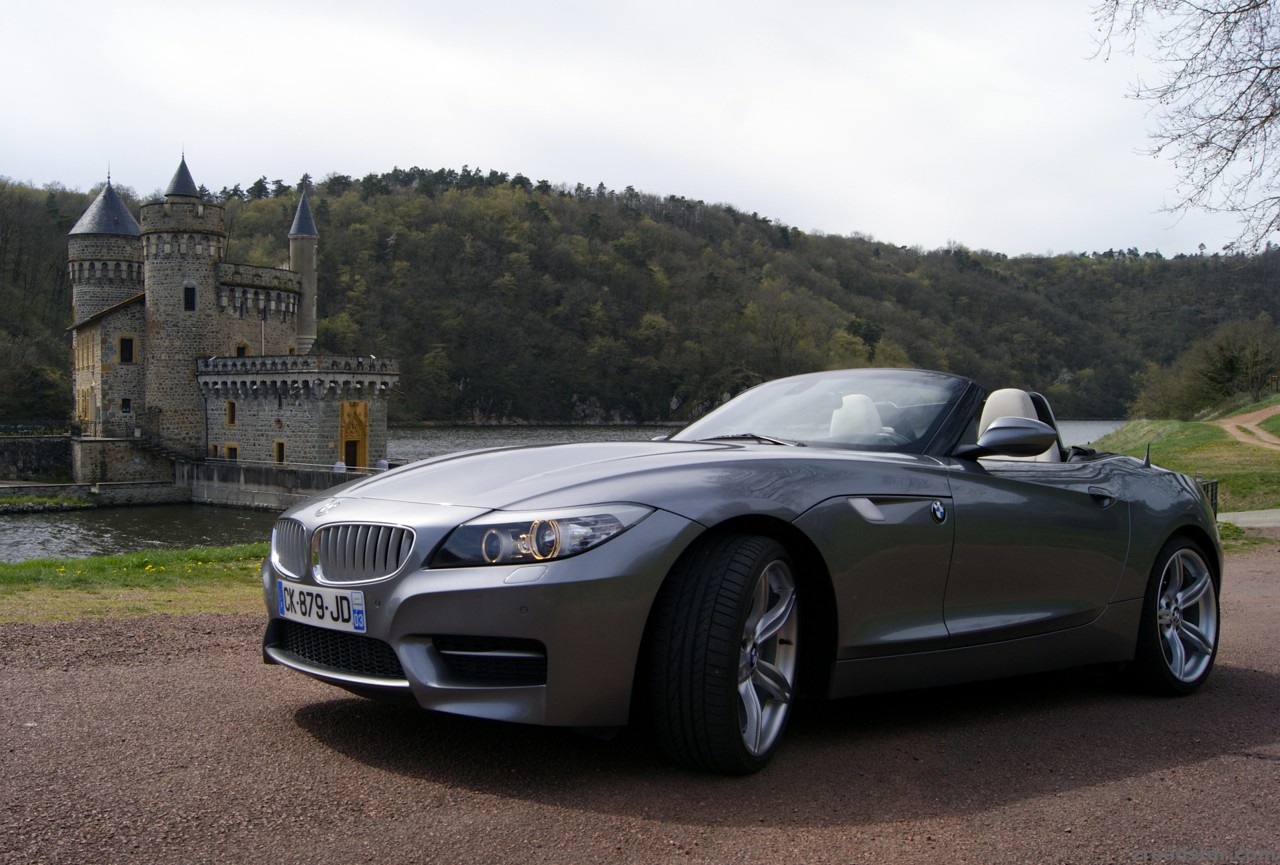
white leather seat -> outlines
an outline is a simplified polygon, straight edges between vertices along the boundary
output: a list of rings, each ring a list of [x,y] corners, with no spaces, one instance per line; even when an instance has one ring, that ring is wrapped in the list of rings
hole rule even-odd
[[[978,429],[979,438],[993,421],[1001,417],[1017,417],[1041,420],[1031,397],[1025,390],[1006,388],[994,391],[987,397],[980,419]],[[1050,462],[1061,462],[1060,450],[1055,442],[1043,453],[1030,457],[989,457],[993,459],[1020,460]]]
[[[829,434],[831,438],[862,437],[874,436],[884,431],[881,418],[873,400],[868,396],[861,394],[851,394],[844,397],[840,408],[836,409],[832,415]]]

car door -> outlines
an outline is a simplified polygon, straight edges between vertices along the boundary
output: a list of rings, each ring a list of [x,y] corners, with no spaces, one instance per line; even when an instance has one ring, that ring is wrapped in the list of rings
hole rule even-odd
[[[945,518],[951,504],[943,486],[927,495],[897,493],[843,496],[825,501],[805,514],[795,524],[816,543],[831,570],[836,628],[836,657],[841,660],[899,654],[945,648],[947,636],[943,607],[953,536],[952,524]]]
[[[1112,598],[1123,571],[1129,543],[1129,505],[1124,495],[1123,478],[1113,473],[1108,461],[1054,462],[988,459],[980,461],[957,460],[951,478],[955,524],[955,541],[944,605],[949,647],[1030,636],[1085,624],[1097,617]]]

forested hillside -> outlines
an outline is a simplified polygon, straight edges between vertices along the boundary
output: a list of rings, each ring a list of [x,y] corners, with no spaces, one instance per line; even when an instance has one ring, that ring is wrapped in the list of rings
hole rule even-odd
[[[1182,256],[1171,259],[1133,249],[1023,259],[957,247],[928,251],[865,238],[812,235],[733,208],[680,198],[586,187],[567,188],[464,167],[461,171],[397,170],[359,180],[339,175],[291,186],[265,179],[210,195],[227,205],[230,260],[280,266],[300,186],[306,185],[319,231],[320,331],[317,352],[368,352],[400,358],[402,381],[392,420],[661,421],[690,418],[743,387],[768,378],[820,368],[869,365],[918,366],[971,374],[991,387],[1015,385],[1047,392],[1060,417],[1120,417],[1134,397],[1135,377],[1150,361],[1164,366],[1220,322],[1280,314],[1273,279],[1279,253]],[[93,196],[0,181],[0,302],[5,313],[0,345],[0,420],[65,416],[69,408],[69,289],[65,275],[65,234]]]

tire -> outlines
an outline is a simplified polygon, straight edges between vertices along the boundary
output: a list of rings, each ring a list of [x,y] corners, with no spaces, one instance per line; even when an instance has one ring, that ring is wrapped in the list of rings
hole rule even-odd
[[[666,582],[655,607],[649,647],[649,707],[655,734],[666,751],[679,762],[692,767],[730,774],[747,774],[763,768],[774,754],[790,714],[798,667],[799,622],[792,559],[778,542],[763,536],[732,534],[708,538],[683,557]]]
[[[1180,695],[1192,693],[1206,680],[1213,666],[1218,646],[1219,626],[1218,594],[1213,572],[1202,549],[1187,538],[1173,538],[1162,549],[1153,567],[1144,599],[1135,660],[1136,673],[1141,684],[1158,693]]]

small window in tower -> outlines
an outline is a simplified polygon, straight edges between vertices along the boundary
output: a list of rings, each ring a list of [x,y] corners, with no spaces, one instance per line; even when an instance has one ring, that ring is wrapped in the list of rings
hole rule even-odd
[[[121,400],[120,407],[121,413],[126,414],[132,413],[132,402],[131,398],[122,398]]]
[[[225,459],[234,462],[238,460],[238,446],[233,444],[227,444],[225,447]]]
[[[235,401],[227,401],[226,406],[226,420],[227,426],[235,426],[237,417],[237,405]]]
[[[131,364],[135,363],[135,350],[134,339],[130,337],[121,337],[119,341],[119,363],[124,364]]]
[[[209,458],[214,459],[218,459],[219,455],[219,448],[218,444],[214,443],[209,445]]]
[[[285,441],[275,441],[275,462],[278,464],[285,464]]]
[[[235,357],[246,357],[248,354],[248,346],[244,343],[238,343],[235,348]]]
[[[184,284],[184,311],[194,311],[196,308],[196,286],[189,282]]]

